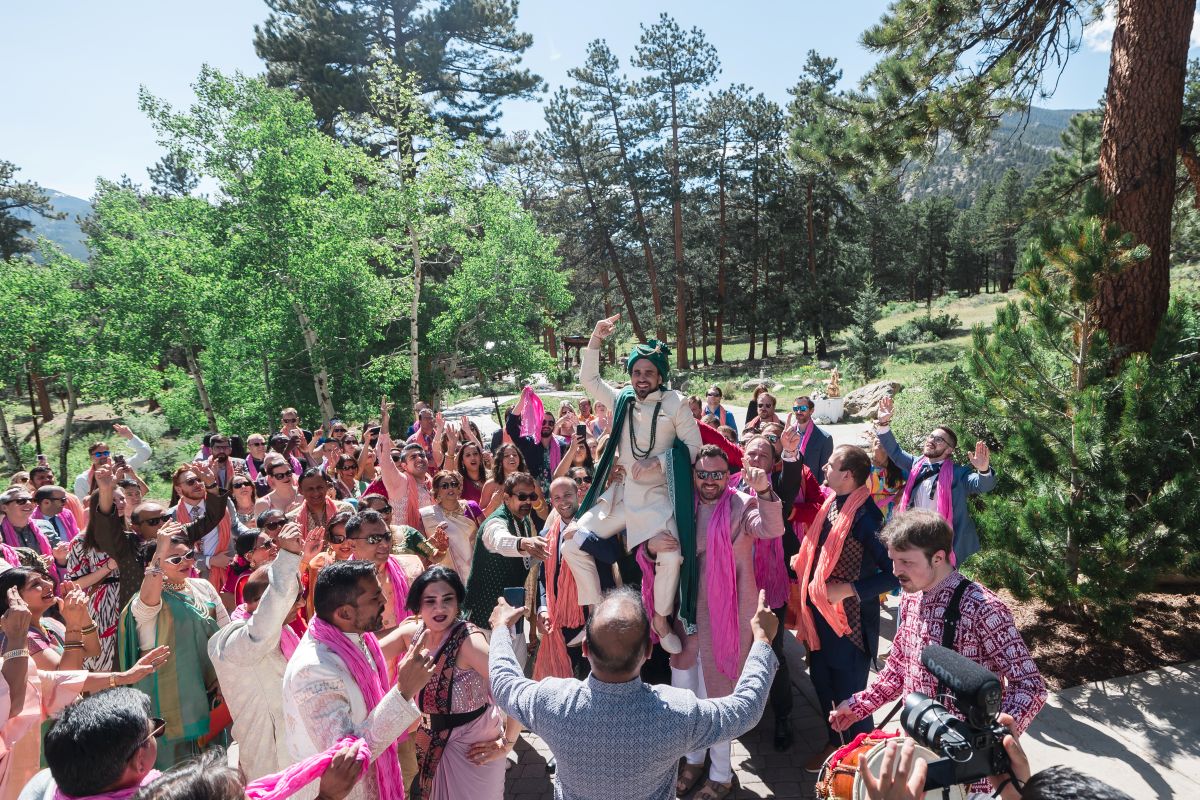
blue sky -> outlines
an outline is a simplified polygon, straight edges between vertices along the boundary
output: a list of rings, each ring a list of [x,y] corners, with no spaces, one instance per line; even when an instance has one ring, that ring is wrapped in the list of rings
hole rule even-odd
[[[19,176],[76,196],[90,197],[97,175],[112,179],[128,173],[135,181],[146,181],[145,169],[161,155],[148,122],[136,108],[139,84],[179,106],[191,99],[190,85],[205,62],[221,69],[257,73],[263,68],[252,47],[253,27],[268,15],[262,0],[207,0],[201,4],[142,0],[40,0],[36,3],[4,3],[0,8],[0,49],[9,68],[0,91],[0,105],[9,117],[0,126],[0,157],[23,168]],[[651,23],[665,10],[684,26],[699,26],[718,49],[723,68],[717,84],[743,83],[784,103],[810,48],[838,58],[848,84],[857,80],[875,59],[857,44],[859,34],[886,10],[882,0],[745,0],[737,5],[713,0],[662,0],[654,4],[629,0],[521,0],[519,24],[535,38],[524,62],[554,88],[566,81],[566,70],[582,62],[588,41],[602,37],[626,64],[640,36],[639,23]],[[1052,98],[1038,103],[1053,108],[1093,107],[1104,89],[1109,63],[1103,23],[1091,31],[1084,47],[1073,57]],[[542,113],[537,102],[510,102],[501,125],[508,130],[540,127]]]

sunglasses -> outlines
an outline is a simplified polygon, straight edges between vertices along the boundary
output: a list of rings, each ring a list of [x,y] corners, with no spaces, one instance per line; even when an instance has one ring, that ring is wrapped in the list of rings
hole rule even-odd
[[[298,417],[291,417],[289,418],[282,418],[282,421],[286,423],[298,423]]]
[[[377,545],[386,541],[391,542],[391,534],[374,534],[364,537],[343,537],[344,542],[347,538],[353,541],[362,541],[369,545]]]
[[[166,722],[163,718],[149,717],[150,726],[150,730],[146,737],[133,749],[133,753],[131,753],[130,758],[139,750],[155,738],[161,738],[165,732]]]
[[[777,434],[765,434],[763,435],[770,443],[774,444],[779,442],[780,438]]]
[[[281,481],[289,480],[292,476],[293,472],[287,471],[289,472],[271,473],[270,477],[276,480]]]
[[[461,483],[456,480],[448,480],[439,484],[436,488],[440,489],[457,488],[461,488]]]
[[[93,458],[98,458],[109,457],[111,453],[108,449],[103,451],[97,451],[93,453]]]
[[[263,442],[248,442],[247,445],[249,447],[265,447],[267,443]]]
[[[12,499],[7,503],[13,503],[24,506],[25,505],[33,505],[34,503],[32,497],[21,497]]]
[[[171,556],[164,558],[165,561],[174,565],[178,565],[185,561],[194,561],[196,557],[196,549],[192,549],[182,554]]]
[[[720,397],[722,396],[718,393],[712,392],[708,392],[707,394],[706,392],[706,397]]]
[[[138,521],[136,524],[148,525],[154,527],[159,526],[171,520],[171,516],[163,515],[161,516],[153,517],[149,517]]]
[[[696,470],[696,475],[702,480],[719,480],[725,478],[728,474],[728,470],[716,470],[712,471]]]
[[[585,476],[575,478],[575,482],[580,485],[588,484],[592,484],[592,478]]]
[[[284,520],[277,520],[265,523],[262,528],[269,531],[275,531],[279,530],[288,523],[286,519]]]
[[[809,406],[805,404],[793,405],[793,412],[800,413],[809,411]]]
[[[372,508],[368,509],[384,515],[391,513],[393,509],[391,505],[386,505],[378,509]]]
[[[195,477],[191,477],[183,480],[182,482],[186,485],[191,486],[200,483],[200,479]]]
[[[246,482],[235,482],[231,487],[235,489],[249,488],[253,486],[253,484]]]
[[[399,463],[402,461],[402,457],[398,454],[394,454],[391,457],[394,463]]]
[[[341,544],[347,541],[347,537],[343,534],[337,534],[329,533],[327,535],[328,541],[332,544]]]
[[[278,549],[278,544],[273,540],[267,539],[269,540],[257,542],[254,549],[256,550],[265,549]]]
[[[341,471],[352,471],[357,469],[357,466],[354,464],[345,464],[337,468]]]
[[[520,502],[524,502],[536,499],[538,494],[534,493],[515,492],[511,496],[519,500]]]

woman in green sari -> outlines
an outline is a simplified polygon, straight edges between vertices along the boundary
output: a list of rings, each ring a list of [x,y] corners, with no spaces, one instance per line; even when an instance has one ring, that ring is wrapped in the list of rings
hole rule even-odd
[[[177,523],[170,522],[159,531],[154,558],[146,572],[139,594],[132,599],[122,614],[119,627],[119,656],[123,668],[135,663],[140,654],[162,645],[169,645],[172,658],[159,671],[140,682],[137,687],[151,697],[154,716],[167,720],[165,734],[159,745],[156,767],[163,770],[201,752],[201,741],[209,735],[212,704],[218,690],[215,673],[207,652],[208,639],[230,619],[215,589],[208,580],[189,577],[197,554]]]

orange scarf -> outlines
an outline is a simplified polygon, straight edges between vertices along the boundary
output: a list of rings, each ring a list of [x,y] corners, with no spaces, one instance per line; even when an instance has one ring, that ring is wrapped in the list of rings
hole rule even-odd
[[[562,627],[579,628],[585,623],[583,612],[578,601],[577,587],[573,574],[566,562],[558,560],[562,520],[555,513],[555,519],[548,532],[549,545],[547,558],[542,567],[545,572],[551,564],[558,564],[556,580],[547,574],[545,584],[548,613],[551,624],[551,632],[543,637],[534,667],[534,680],[550,677],[569,678],[573,676],[573,671],[562,632]]]
[[[843,605],[829,603],[826,584],[841,556],[844,544],[852,528],[857,511],[870,496],[870,489],[864,485],[852,492],[841,509],[818,556],[817,549],[822,527],[836,501],[836,496],[831,493],[825,500],[819,512],[807,529],[799,551],[791,563],[799,585],[799,602],[796,610],[797,635],[810,651],[820,650],[820,643],[815,623],[808,602],[809,598],[838,636],[844,636],[851,631]]]
[[[296,521],[301,530],[302,536],[307,536],[309,529],[309,509],[306,501],[297,516]],[[325,498],[325,521],[326,525],[337,513],[337,508],[335,503],[327,496]]]
[[[226,513],[218,524],[218,541],[215,553],[227,553],[232,539],[231,516],[227,508]],[[227,568],[210,565],[208,579],[211,584],[220,592],[226,582]],[[176,507],[176,521],[183,525],[187,525],[191,520],[186,501],[181,497]],[[224,502],[223,498],[219,501]]]

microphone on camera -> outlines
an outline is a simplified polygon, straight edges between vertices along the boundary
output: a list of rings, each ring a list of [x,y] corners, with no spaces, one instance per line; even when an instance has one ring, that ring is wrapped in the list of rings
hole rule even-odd
[[[940,645],[930,645],[921,650],[921,664],[954,694],[956,706],[973,728],[983,727],[992,722],[999,710],[1002,688],[999,678],[984,667],[954,651]]]

